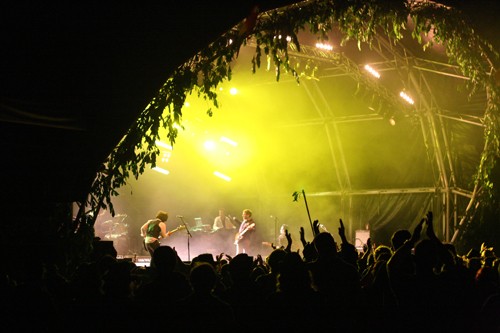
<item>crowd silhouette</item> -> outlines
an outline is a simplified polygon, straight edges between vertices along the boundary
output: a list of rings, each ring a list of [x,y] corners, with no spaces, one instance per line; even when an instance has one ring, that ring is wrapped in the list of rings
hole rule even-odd
[[[360,252],[346,238],[343,220],[339,220],[338,235],[320,230],[318,221],[313,222],[313,240],[306,240],[303,227],[299,230],[301,245],[299,251],[291,251],[292,235],[286,230],[287,247],[277,247],[265,258],[242,253],[234,256],[207,253],[199,255],[189,262],[183,262],[173,247],[163,245],[154,251],[150,266],[138,266],[133,261],[117,259],[113,254],[104,254],[80,265],[71,276],[64,276],[57,267],[35,260],[26,264],[27,269],[23,276],[14,278],[4,268],[1,283],[2,321],[7,331],[35,329],[41,332],[71,331],[82,332],[122,332],[153,331],[192,332],[197,330],[227,332],[300,330],[340,332],[500,332],[500,297],[499,260],[493,249],[484,245],[465,254],[458,254],[452,245],[441,241],[434,232],[432,212],[428,212],[413,230],[398,230],[392,235],[391,244],[374,244],[369,240]]]

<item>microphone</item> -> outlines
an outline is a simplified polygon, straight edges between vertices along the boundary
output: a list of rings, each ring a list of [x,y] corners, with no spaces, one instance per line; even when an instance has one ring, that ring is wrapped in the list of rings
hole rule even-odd
[[[175,217],[179,218],[183,218],[183,216],[182,215],[178,215]]]

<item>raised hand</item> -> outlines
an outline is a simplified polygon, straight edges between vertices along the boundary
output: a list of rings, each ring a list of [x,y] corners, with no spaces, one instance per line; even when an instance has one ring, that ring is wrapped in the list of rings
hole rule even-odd
[[[427,218],[425,217],[423,218],[422,218],[418,225],[415,228],[410,239],[413,245],[414,244],[420,239],[421,233],[423,226],[423,225]]]
[[[343,243],[348,243],[347,239],[345,235],[345,227],[343,223],[342,219],[339,219],[340,225],[339,229],[338,227],[338,232],[341,239]]]
[[[300,239],[303,246],[304,248],[308,243],[305,238],[305,232],[303,227],[300,227]]]
[[[259,265],[264,266],[264,261],[261,255],[259,254],[258,254],[255,259],[254,262],[255,265]]]
[[[319,222],[318,220],[314,220],[313,223],[313,231],[314,235],[312,236],[315,236],[320,233],[319,226]]]
[[[435,234],[433,227],[433,213],[430,211],[429,210],[424,218],[427,226],[426,235],[427,235],[429,239],[436,239],[437,237]]]
[[[292,239],[291,235],[288,231],[288,229],[285,229],[285,234],[287,241],[287,245],[285,250],[288,252],[292,251],[291,250],[292,243]]]

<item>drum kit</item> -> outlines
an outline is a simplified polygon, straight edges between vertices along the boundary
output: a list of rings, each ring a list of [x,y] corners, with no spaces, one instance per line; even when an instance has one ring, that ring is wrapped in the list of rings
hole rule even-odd
[[[104,240],[113,241],[113,245],[116,250],[118,254],[126,254],[129,248],[128,229],[128,224],[124,222],[127,217],[127,214],[116,214],[112,219],[102,222],[100,227],[101,234]]]
[[[102,222],[104,234],[104,238],[110,240],[114,240],[128,235],[128,224],[123,222],[127,218],[127,214],[118,214],[113,217],[113,219]]]

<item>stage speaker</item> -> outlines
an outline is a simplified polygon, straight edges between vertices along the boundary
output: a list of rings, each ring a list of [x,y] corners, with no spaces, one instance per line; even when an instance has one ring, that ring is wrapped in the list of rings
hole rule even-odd
[[[363,246],[367,244],[367,242],[370,237],[370,231],[368,230],[356,230],[355,233],[355,246],[358,251],[362,251],[363,250]]]
[[[93,260],[97,260],[104,256],[105,255],[110,255],[116,258],[117,256],[117,252],[115,248],[114,249],[113,241],[94,240],[93,245],[93,251],[91,256]]]

